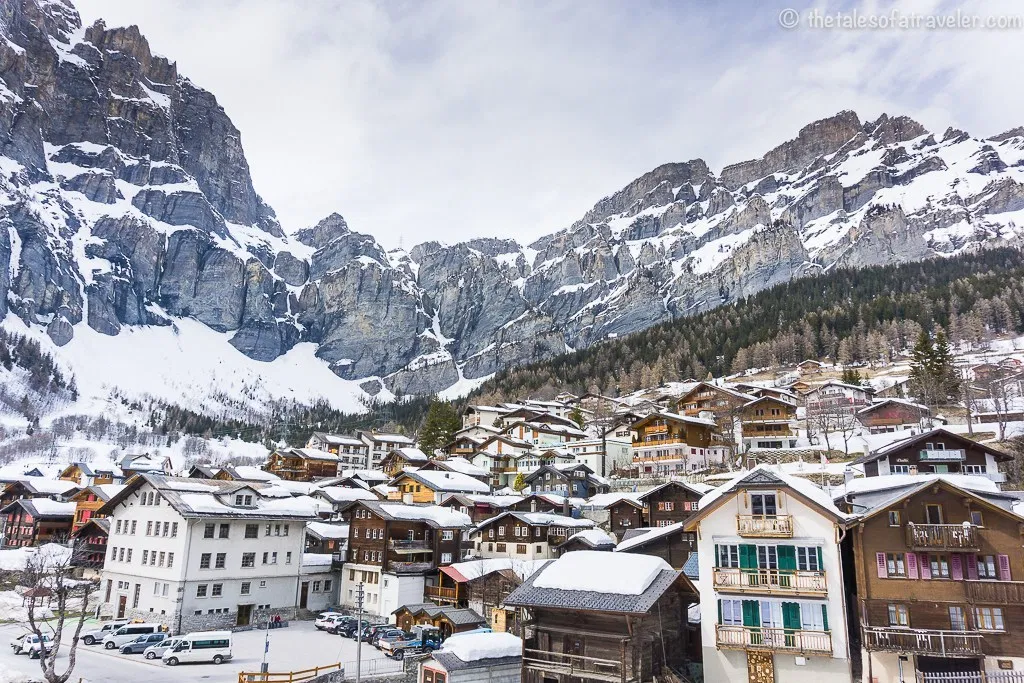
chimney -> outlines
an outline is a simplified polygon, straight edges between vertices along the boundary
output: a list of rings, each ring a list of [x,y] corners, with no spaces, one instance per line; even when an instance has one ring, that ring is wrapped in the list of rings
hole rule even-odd
[[[563,515],[567,516],[571,516],[569,499],[567,494],[563,502]]]
[[[855,478],[855,474],[852,468],[848,467],[844,469],[844,485],[848,486],[851,481]]]

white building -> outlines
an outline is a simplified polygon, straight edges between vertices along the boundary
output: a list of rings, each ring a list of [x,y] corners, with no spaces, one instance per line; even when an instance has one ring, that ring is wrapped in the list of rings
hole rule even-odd
[[[684,524],[687,531],[697,531],[704,678],[709,681],[771,680],[825,683],[848,683],[851,679],[851,664],[839,543],[847,518],[822,490],[807,480],[789,476],[760,466],[709,493],[700,500],[699,511]]]
[[[303,568],[304,533],[306,522],[315,519],[319,504],[307,496],[293,497],[287,490],[273,484],[176,478],[153,474],[141,474],[105,504],[100,513],[109,515],[110,529],[101,586],[101,614],[165,623],[176,633],[252,624],[275,614],[291,618],[297,609],[318,609],[324,597],[336,595],[336,581],[320,569]]]
[[[566,450],[573,456],[574,462],[586,465],[597,474],[601,476],[606,476],[616,469],[629,467],[632,463],[632,443],[630,432],[627,427],[624,439],[607,437],[603,439],[599,438],[589,440],[579,441],[566,446]]]
[[[357,437],[368,447],[368,461],[364,467],[371,469],[377,469],[381,462],[391,451],[407,447],[415,447],[415,441],[408,437],[398,434],[381,433],[370,431],[360,430]],[[339,468],[340,473],[343,468]]]

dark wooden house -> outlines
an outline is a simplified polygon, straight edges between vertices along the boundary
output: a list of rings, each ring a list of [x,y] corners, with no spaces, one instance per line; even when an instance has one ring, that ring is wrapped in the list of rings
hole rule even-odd
[[[22,498],[12,502],[0,510],[4,532],[3,545],[9,547],[25,547],[54,542],[66,542],[71,533],[76,505],[70,502],[60,502],[45,498]]]
[[[478,629],[486,625],[486,620],[472,609],[447,606],[442,606],[430,602],[404,605],[393,612],[396,625],[403,630],[410,631],[414,625],[427,625],[436,627],[440,630],[442,638],[446,638],[454,634]]]
[[[921,428],[930,415],[930,410],[925,406],[901,399],[889,398],[871,404],[859,410],[856,415],[858,421],[873,434],[891,432],[909,428]]]
[[[633,498],[622,498],[606,507],[609,513],[609,528],[611,532],[620,538],[630,529],[640,528],[646,526],[644,513],[645,509],[644,504]]]
[[[966,436],[954,433],[942,428],[938,428],[890,444],[857,459],[854,464],[863,464],[865,476],[893,474],[946,473],[982,475],[1001,482],[1005,477],[998,469],[998,463],[1012,460],[1011,456],[970,439]]]
[[[638,497],[638,501],[646,507],[646,526],[655,527],[667,526],[688,519],[698,508],[699,499],[710,489],[706,487],[699,487],[682,482],[673,480],[660,485],[643,493]]]

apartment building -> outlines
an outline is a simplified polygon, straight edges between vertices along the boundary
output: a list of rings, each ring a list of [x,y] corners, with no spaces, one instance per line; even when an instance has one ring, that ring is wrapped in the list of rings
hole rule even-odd
[[[400,448],[415,447],[415,441],[409,437],[399,434],[384,433],[373,431],[359,430],[357,434],[358,438],[367,446],[368,460],[365,467],[373,469],[379,469],[382,460],[391,452]]]
[[[743,405],[740,410],[743,450],[795,448],[798,434],[796,426],[797,408],[795,403],[770,395],[764,395]]]
[[[633,467],[638,469],[641,477],[662,476],[693,471],[724,462],[728,449],[723,443],[717,423],[713,420],[657,411],[639,420],[631,426],[636,435],[633,444]]]
[[[632,447],[631,432],[627,426],[624,437],[615,437],[613,433],[603,438],[595,438],[573,442],[565,448],[576,463],[588,466],[592,471],[600,476],[604,477],[621,468],[629,468],[632,463]]]
[[[853,416],[862,408],[868,405],[871,400],[872,391],[870,387],[848,384],[834,380],[830,380],[820,385],[809,389],[804,396],[807,412],[809,416],[824,412]]]
[[[339,456],[339,468],[362,468],[369,467],[369,447],[363,440],[355,436],[333,434],[321,432],[314,432],[307,442],[306,447],[312,449],[328,452]]]
[[[99,510],[110,523],[101,587],[101,614],[117,618],[133,618],[164,623],[176,632],[243,626],[279,613],[290,619],[297,609],[311,607],[336,590],[331,579],[305,580],[302,565],[306,522],[315,519],[318,504],[307,496],[294,497],[282,487],[264,483],[225,482],[142,474],[134,478]]]
[[[710,681],[812,680],[822,683],[848,683],[851,679],[851,661],[847,631],[844,586],[839,542],[848,519],[822,490],[807,480],[759,466],[701,498],[699,510],[685,524],[686,530],[697,534],[702,638],[704,678]]]

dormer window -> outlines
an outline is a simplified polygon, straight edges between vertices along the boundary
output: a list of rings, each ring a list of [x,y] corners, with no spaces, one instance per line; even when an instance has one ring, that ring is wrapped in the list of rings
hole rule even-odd
[[[242,495],[240,494],[235,496],[235,505],[239,506],[252,507],[252,495]]]

